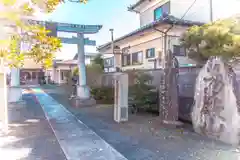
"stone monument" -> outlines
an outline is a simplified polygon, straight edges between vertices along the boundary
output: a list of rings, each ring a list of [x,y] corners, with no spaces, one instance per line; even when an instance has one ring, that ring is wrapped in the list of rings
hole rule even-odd
[[[159,114],[164,124],[176,125],[180,125],[183,124],[178,121],[178,107],[179,109],[178,102],[178,87],[177,83],[178,75],[178,69],[179,67],[177,59],[173,56],[172,52],[169,49],[168,54],[167,53],[164,57],[163,62],[163,77],[162,75],[160,80],[159,95]]]
[[[114,120],[119,123],[121,122],[128,121],[128,74],[119,72],[116,72],[114,76],[114,88],[115,86],[114,93]]]
[[[6,131],[8,127],[8,104],[7,91],[7,87],[6,72],[4,64],[3,59],[0,59],[0,94],[1,92],[0,101],[0,132],[1,130]]]
[[[200,71],[196,81],[195,96],[195,103],[193,107],[192,114],[192,121],[194,129],[196,132],[221,141],[231,144],[235,145],[239,144],[240,120],[239,111],[240,104],[239,91],[238,84],[236,80],[236,76],[234,72],[230,67],[225,64],[221,58],[217,57],[213,57],[208,60],[204,67]]]

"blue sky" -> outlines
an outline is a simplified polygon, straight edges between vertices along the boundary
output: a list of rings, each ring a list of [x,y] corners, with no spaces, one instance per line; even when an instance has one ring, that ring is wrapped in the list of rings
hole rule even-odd
[[[127,7],[131,4],[135,4],[136,0],[90,0],[86,5],[82,4],[68,2],[64,4],[59,5],[55,11],[49,15],[41,15],[41,19],[46,19],[54,21],[78,24],[97,24],[104,25],[100,32],[94,35],[87,35],[85,36],[97,41],[97,45],[100,45],[110,41],[110,34],[109,29],[114,27],[114,37],[119,37],[139,27],[139,16],[135,13],[127,11]],[[74,56],[77,51],[77,46],[69,44],[64,44],[61,53],[57,53],[57,58],[64,59],[70,59]],[[92,47],[86,46],[85,49],[86,52],[96,52],[96,47]]]

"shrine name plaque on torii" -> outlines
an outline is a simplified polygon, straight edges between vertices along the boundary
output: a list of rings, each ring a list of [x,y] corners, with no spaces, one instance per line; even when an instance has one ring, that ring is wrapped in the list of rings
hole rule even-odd
[[[53,36],[60,38],[63,44],[64,43],[73,44],[77,44],[78,54],[78,58],[79,78],[79,84],[77,88],[77,96],[74,100],[74,105],[90,105],[95,103],[95,101],[91,99],[90,94],[89,87],[87,86],[86,71],[85,58],[85,54],[84,45],[87,45],[96,46],[96,42],[88,38],[84,38],[84,34],[94,34],[99,32],[99,31],[102,27],[102,25],[86,25],[70,24],[66,23],[50,22],[46,21],[28,20],[29,23],[36,23],[40,25],[42,25],[46,27],[46,29],[51,31],[48,35]],[[63,32],[73,33],[77,33],[77,36],[72,38],[58,37],[57,33],[58,31]]]

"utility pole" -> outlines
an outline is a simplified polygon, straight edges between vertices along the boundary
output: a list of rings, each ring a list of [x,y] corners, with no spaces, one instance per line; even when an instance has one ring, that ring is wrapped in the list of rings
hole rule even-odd
[[[109,30],[111,33],[111,41],[112,43],[111,44],[112,54],[114,54],[114,40],[113,35],[114,29],[109,29]]]
[[[114,62],[115,68],[117,72],[121,71],[122,67],[122,53],[115,53],[116,51],[115,50],[114,37],[113,32],[114,34],[114,29],[109,29],[109,30],[111,33],[111,43],[112,41],[111,46],[111,51],[112,49],[111,54],[115,55],[114,56]],[[117,61],[118,63],[120,58],[120,64],[117,63]]]
[[[116,65],[116,61],[115,58],[116,60],[114,53],[114,34],[113,36],[114,29],[109,29],[109,30],[111,33],[111,54],[113,54],[114,58],[114,66],[116,70],[115,63]]]
[[[210,22],[213,22],[213,0],[210,0],[210,6],[209,4],[210,8]]]

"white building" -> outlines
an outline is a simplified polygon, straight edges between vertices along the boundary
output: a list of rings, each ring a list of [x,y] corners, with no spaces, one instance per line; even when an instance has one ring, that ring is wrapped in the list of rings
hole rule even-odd
[[[240,2],[240,1],[236,0],[227,0],[229,1],[224,0],[137,0],[139,1],[135,4],[129,7],[129,10],[132,11],[139,13],[140,17],[140,26],[143,26],[147,24],[151,23],[155,20],[160,16],[161,16],[161,13],[166,13],[171,15],[177,18],[181,18],[184,16],[184,20],[196,21],[203,22],[205,23],[210,22],[211,18],[211,11],[210,13],[211,7],[210,2],[212,1],[212,6],[213,20],[230,17],[231,16],[240,12],[239,10]]]
[[[131,69],[145,69],[157,67],[157,68],[161,67],[161,62],[162,56],[165,50],[164,47],[164,41],[163,32],[171,28],[168,33],[167,40],[168,43],[166,47],[172,51],[174,55],[178,58],[180,65],[184,66],[190,64],[194,64],[194,62],[186,57],[185,53],[185,49],[181,47],[179,39],[188,27],[195,25],[201,25],[211,20],[210,7],[210,0],[138,0],[137,2],[128,8],[128,10],[139,14],[140,26],[141,27],[132,32],[114,40],[114,46],[120,48],[122,54],[114,54],[114,60],[105,60],[107,61],[115,63],[112,66],[108,65],[106,70],[115,70],[112,68],[120,67],[124,70]],[[227,2],[223,0],[213,0],[213,19],[224,18],[231,16],[238,11],[235,5],[240,6],[240,1],[230,0]],[[108,54],[111,53],[111,41],[98,47],[99,52]],[[228,10],[228,12],[224,11]]]
[[[77,66],[78,62],[77,57],[78,59],[77,53],[72,60],[56,60],[54,64],[54,67],[47,70],[46,75],[51,77],[52,81],[57,84],[63,84],[67,82],[67,75],[72,72],[74,68],[79,67]],[[87,65],[91,63],[91,60],[99,53],[91,53],[87,52],[86,54],[85,52],[85,64]]]

